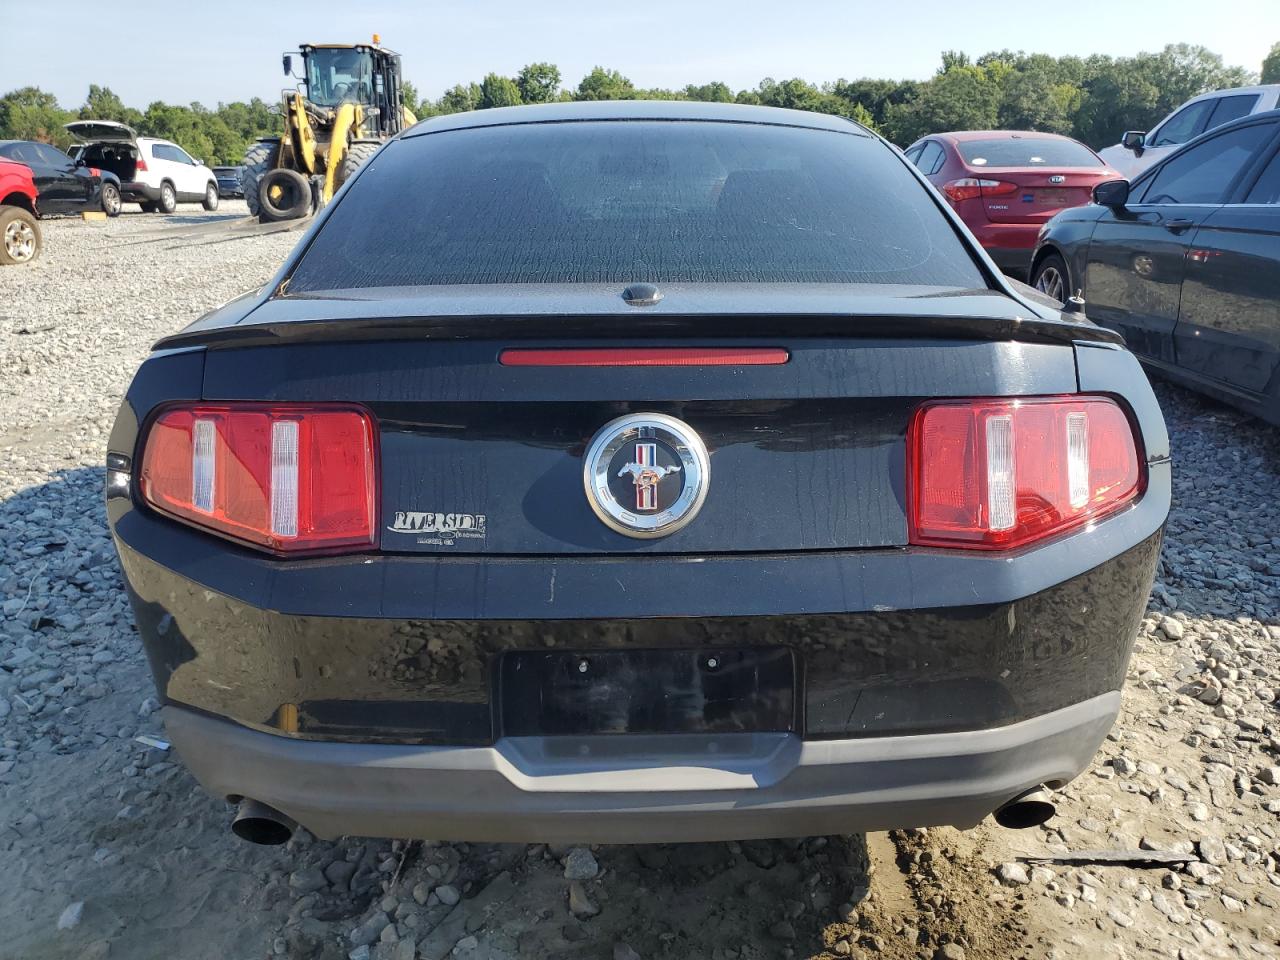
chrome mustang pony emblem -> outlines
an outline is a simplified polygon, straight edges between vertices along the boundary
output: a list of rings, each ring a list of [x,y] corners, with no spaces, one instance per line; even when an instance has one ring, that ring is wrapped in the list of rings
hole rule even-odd
[[[589,504],[602,522],[618,533],[637,538],[655,538],[673,533],[693,520],[706,497],[710,463],[705,445],[695,431],[680,420],[661,414],[634,414],[614,420],[600,429],[589,446],[584,464],[584,485]]]
[[[657,510],[657,487],[660,480],[670,474],[681,470],[679,464],[657,465],[657,445],[653,443],[635,443],[635,461],[627,464],[619,470],[617,476],[630,475],[635,486],[636,498],[636,510],[641,511]]]

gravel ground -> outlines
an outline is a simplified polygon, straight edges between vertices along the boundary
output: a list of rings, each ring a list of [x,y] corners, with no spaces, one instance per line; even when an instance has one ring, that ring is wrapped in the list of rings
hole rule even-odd
[[[175,237],[175,227],[244,213],[241,205],[226,203],[218,215],[126,216],[107,224],[48,222],[44,260],[26,268],[0,268],[0,853],[0,958],[171,958],[554,958],[991,957],[1280,957],[1280,729],[1276,700],[1280,677],[1280,433],[1180,390],[1159,388],[1175,443],[1175,501],[1160,572],[1127,687],[1123,716],[1093,767],[1059,796],[1059,815],[1043,829],[1014,833],[987,826],[964,835],[949,829],[792,841],[582,849],[347,840],[328,844],[301,834],[283,848],[252,848],[228,834],[229,809],[200,791],[174,756],[135,739],[163,732],[104,523],[100,492],[105,439],[125,385],[153,339],[269,276],[297,237],[289,234],[208,244]],[[1185,858],[1173,866],[1099,863],[1096,852],[1154,850]]]

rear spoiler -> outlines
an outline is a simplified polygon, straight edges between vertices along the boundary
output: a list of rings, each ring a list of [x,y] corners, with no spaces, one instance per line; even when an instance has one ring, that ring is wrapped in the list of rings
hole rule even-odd
[[[727,314],[535,315],[485,315],[373,317],[344,317],[340,319],[306,319],[212,327],[195,326],[155,342],[153,350],[199,347],[225,348],[297,343],[412,339],[490,339],[515,340],[576,338],[634,340],[639,337],[701,338],[824,337],[854,338],[907,337],[1070,344],[1079,341],[1124,344],[1120,334],[1080,318],[1047,319],[1037,316],[1006,318],[970,316],[820,314],[796,315]]]

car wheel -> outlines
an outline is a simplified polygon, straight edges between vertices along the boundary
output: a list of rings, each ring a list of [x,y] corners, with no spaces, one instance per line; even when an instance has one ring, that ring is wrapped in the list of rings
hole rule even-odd
[[[103,210],[108,216],[113,218],[119,216],[122,210],[122,202],[118,187],[113,182],[103,182],[101,186],[101,205]]]
[[[1036,267],[1032,281],[1032,286],[1045,295],[1064,303],[1071,294],[1071,284],[1069,272],[1064,259],[1058,254],[1052,253],[1041,260]]]
[[[35,217],[27,211],[18,206],[0,206],[0,264],[11,265],[30,262],[38,257],[42,246],[42,235]]]
[[[161,213],[168,214],[172,214],[176,209],[177,202],[176,193],[172,184],[166,182],[161,184],[158,206]]]
[[[211,183],[207,185],[202,205],[206,211],[214,211],[218,208],[219,200],[218,190],[215,184]]]

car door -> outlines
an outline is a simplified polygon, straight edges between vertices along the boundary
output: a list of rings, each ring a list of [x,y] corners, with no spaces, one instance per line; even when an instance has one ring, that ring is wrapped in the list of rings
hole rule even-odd
[[[1191,144],[1138,179],[1126,207],[1106,210],[1098,219],[1086,258],[1085,281],[1091,319],[1122,332],[1132,350],[1147,357],[1173,364],[1176,358],[1172,333],[1178,321],[1182,283],[1194,231],[1227,197],[1269,135],[1269,129],[1252,124],[1233,128]]]
[[[1267,393],[1280,365],[1280,144],[1280,122],[1256,124],[1271,132],[1271,140],[1262,147],[1254,171],[1237,189],[1232,201],[1213,211],[1195,232],[1190,242],[1175,339],[1178,366],[1254,394]]]
[[[155,142],[151,144],[151,153],[155,162],[148,182],[158,188],[163,181],[167,180],[172,184],[176,193],[183,193],[182,169],[181,165],[175,161],[173,152],[176,148],[164,143]]]
[[[178,166],[178,173],[179,181],[176,185],[177,190],[187,199],[202,195],[206,183],[197,161],[179,147],[171,145],[170,149],[174,161]]]
[[[78,213],[85,209],[90,192],[90,179],[87,169],[78,167],[75,161],[54,147],[44,144],[34,143],[29,146],[41,159],[42,165],[49,173],[51,194],[56,196],[60,213]]]

